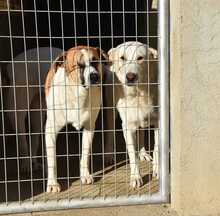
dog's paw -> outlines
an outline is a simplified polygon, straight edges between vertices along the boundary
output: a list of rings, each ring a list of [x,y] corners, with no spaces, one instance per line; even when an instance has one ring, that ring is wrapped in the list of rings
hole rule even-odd
[[[85,176],[81,176],[81,180],[82,184],[92,184],[94,181],[92,175],[87,175]]]
[[[92,175],[90,175],[88,170],[84,170],[86,171],[82,171],[81,174],[81,180],[82,184],[92,184],[94,181]]]
[[[133,174],[135,175],[131,175],[130,180],[130,187],[134,188],[132,189],[139,188],[143,185],[143,181],[141,176],[139,175],[141,174]]]
[[[148,154],[144,147],[142,148],[141,149],[139,153],[139,157],[141,161],[149,161],[147,162],[152,161],[152,158],[150,154]]]
[[[47,186],[47,192],[50,193],[57,193],[61,191],[61,187],[59,183],[58,182],[54,182],[52,183],[48,183]]]

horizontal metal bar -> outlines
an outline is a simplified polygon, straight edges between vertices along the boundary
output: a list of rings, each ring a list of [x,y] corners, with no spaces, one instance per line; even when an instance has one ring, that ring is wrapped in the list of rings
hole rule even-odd
[[[113,153],[117,155],[123,154],[127,154],[127,152],[125,151],[116,151],[118,152],[114,152],[98,153],[99,152],[95,153],[91,153],[88,155],[93,156],[104,156],[113,154]],[[82,155],[80,154],[74,154],[68,153],[70,154],[57,154],[56,156],[57,158],[61,157],[59,158],[70,157],[78,157]],[[33,158],[31,159],[37,158],[35,159],[40,158],[46,158],[46,155],[42,155],[40,156],[19,156],[19,159],[28,159]],[[7,161],[11,160],[15,160],[18,158],[16,157],[10,156],[12,157],[7,157],[3,158],[5,157],[0,158],[0,162],[2,160],[7,160]],[[149,153],[151,153],[154,151],[152,150],[149,150],[145,152]],[[140,151],[134,151],[137,153]]]
[[[51,61],[39,60],[38,61],[36,60],[12,60],[13,61],[8,60],[6,61],[0,61],[0,62],[5,63],[46,63],[51,64]],[[151,60],[150,60],[147,59],[142,61],[146,62],[158,62],[158,60]],[[123,85],[119,83],[109,84],[102,83],[102,85]],[[107,61],[102,60],[104,61],[101,61],[101,63],[109,63],[109,61],[105,60]],[[57,61],[58,63],[60,63],[58,62],[63,63],[63,61]],[[135,61],[129,61],[132,62],[137,62]],[[68,85],[69,86],[75,86],[73,85]],[[53,85],[56,86],[60,86],[58,85]],[[144,83],[142,84],[146,84],[148,83]],[[64,85],[60,85],[63,86],[64,86]],[[140,82],[139,84],[141,84]],[[67,87],[67,83],[66,85]]]
[[[77,35],[77,37],[73,36],[44,36],[30,35],[26,35],[25,38],[28,39],[75,39],[73,38],[82,39],[99,39],[99,36],[93,35],[88,36],[83,36]],[[148,36],[144,35],[140,36],[142,35],[137,36],[133,35],[128,35],[124,36],[118,35],[114,35],[113,37],[116,38],[137,38],[157,38],[160,36],[156,35],[150,35]],[[18,35],[0,35],[0,38],[6,38],[23,39],[24,37],[25,36]],[[112,36],[106,35],[101,35],[102,39],[110,39],[112,38]]]
[[[40,211],[56,210],[67,209],[75,208],[102,207],[106,207],[122,205],[127,206],[125,205],[147,204],[145,203],[154,204],[163,203],[167,201],[165,197],[158,193],[156,193],[151,196],[145,195],[138,196],[134,195],[129,196],[129,200],[127,196],[123,196],[115,198],[116,197],[110,198],[104,198],[86,199],[80,200],[76,199],[66,200],[54,201],[56,200],[43,202],[39,201],[31,202],[28,201],[20,204],[17,202],[13,202],[7,205],[1,204],[0,207],[0,214],[17,213],[27,212]]]
[[[99,129],[95,129],[94,132],[100,133],[107,132],[122,132],[123,130],[119,128],[120,129],[107,129],[103,130]],[[25,136],[31,134],[29,133],[24,133],[21,132],[17,133],[8,133],[0,134],[0,136],[10,136],[21,135]],[[79,134],[83,132],[84,131],[78,130],[80,131],[73,131],[69,130],[71,131],[60,131],[57,133],[58,135],[61,134]],[[151,127],[149,128],[139,128],[138,131],[152,131],[156,129],[160,129],[156,127]],[[45,132],[32,132],[31,135],[45,135]]]
[[[31,111],[35,112],[51,110],[53,111],[58,110],[64,110],[62,109],[57,109],[59,108],[53,109],[49,109],[43,108],[41,109],[28,109],[30,110],[26,109],[15,109],[17,110],[13,109],[8,110],[6,109],[0,110],[0,112],[8,113],[13,112],[24,112]],[[117,109],[114,107],[101,107],[101,109]],[[79,110],[79,108],[74,109],[66,108],[64,109],[67,110]],[[160,106],[155,106],[157,105],[151,107],[155,108],[160,108]],[[94,107],[93,110],[95,110],[100,107]],[[127,107],[122,107],[122,106],[119,108],[125,108]],[[135,107],[129,107],[132,108],[137,108]]]
[[[73,12],[72,10],[62,10],[64,11],[58,10],[49,10],[49,13],[58,13],[81,14],[114,14],[123,14],[121,13],[128,14],[156,14],[159,12],[155,11],[128,11],[130,10],[122,11],[94,11],[83,11],[77,10]],[[34,10],[29,10],[9,9],[10,13],[16,12],[33,13],[36,11]],[[48,10],[37,10],[37,13],[48,13]],[[0,12],[8,12],[8,9],[0,9]]]

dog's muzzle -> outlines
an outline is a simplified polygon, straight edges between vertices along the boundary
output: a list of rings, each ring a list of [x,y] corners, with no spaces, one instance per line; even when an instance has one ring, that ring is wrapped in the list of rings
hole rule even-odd
[[[101,83],[100,82],[100,77],[98,73],[91,73],[90,76],[90,82],[92,85],[97,84]]]
[[[135,83],[138,79],[138,75],[137,74],[132,72],[128,72],[126,75],[126,83],[127,85],[131,85]]]

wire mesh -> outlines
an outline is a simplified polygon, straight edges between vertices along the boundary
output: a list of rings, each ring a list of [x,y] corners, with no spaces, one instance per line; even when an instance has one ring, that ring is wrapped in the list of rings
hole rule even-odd
[[[168,189],[168,71],[168,0],[70,0],[66,1],[58,0],[39,1],[35,0],[0,1],[1,26],[0,33],[0,68],[1,82],[0,95],[1,99],[0,132],[0,213],[34,211],[54,209],[141,203],[163,202],[167,201]],[[74,73],[66,69],[79,57],[73,56],[72,60],[67,60],[71,47],[86,46],[83,56],[83,66],[78,58]],[[45,95],[45,82],[50,68],[54,68],[52,81],[49,87],[49,95]],[[51,190],[62,190],[56,193],[48,192],[48,187],[51,174],[59,184],[57,189],[52,183]],[[93,85],[91,75],[95,70],[100,76],[99,81]],[[65,57],[61,60],[54,61],[62,52]],[[108,55],[108,59],[102,57],[102,50]],[[111,58],[111,51],[115,51],[119,52]],[[135,73],[136,78],[128,78],[129,72],[132,77]],[[88,171],[90,175],[83,175]],[[87,92],[83,97],[82,92]],[[65,72],[63,76],[62,68]]]

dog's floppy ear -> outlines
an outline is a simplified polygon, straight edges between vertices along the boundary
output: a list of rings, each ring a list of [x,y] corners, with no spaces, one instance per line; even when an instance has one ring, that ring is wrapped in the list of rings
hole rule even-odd
[[[154,59],[158,59],[158,53],[156,49],[150,47],[149,46],[148,51],[149,58]]]
[[[63,67],[64,63],[65,65],[66,57],[66,52],[64,52],[57,56],[56,58],[53,62],[51,66],[50,71],[54,72],[55,74],[56,72],[58,67]]]
[[[49,93],[49,89],[50,89],[53,78],[58,68],[59,67],[63,67],[65,63],[66,57],[66,52],[64,52],[58,56],[54,61],[51,67],[50,68],[45,81],[45,95],[47,96]]]
[[[98,57],[99,56],[101,61],[104,61],[101,63],[108,64],[109,63],[109,59],[108,56],[105,51],[104,51],[98,47],[96,47],[98,53]]]
[[[149,47],[148,49],[148,53],[150,61],[149,63],[150,63],[149,65],[151,73],[150,71],[149,75],[150,73],[150,82],[155,83],[159,82],[158,81],[158,63],[157,58],[158,60],[158,54],[157,50]]]
[[[114,63],[113,62],[116,49],[117,48],[111,48],[108,52],[109,60],[110,64]]]
[[[74,69],[74,68],[81,57],[81,52],[78,51],[81,50],[77,47],[74,47],[70,49],[66,52],[65,65],[64,63],[65,67],[66,73],[68,73],[68,74],[72,72]]]
[[[56,72],[58,67],[60,67],[64,65],[66,60],[66,52],[61,53],[55,60],[54,60],[52,65],[51,68],[53,71],[54,72]]]

